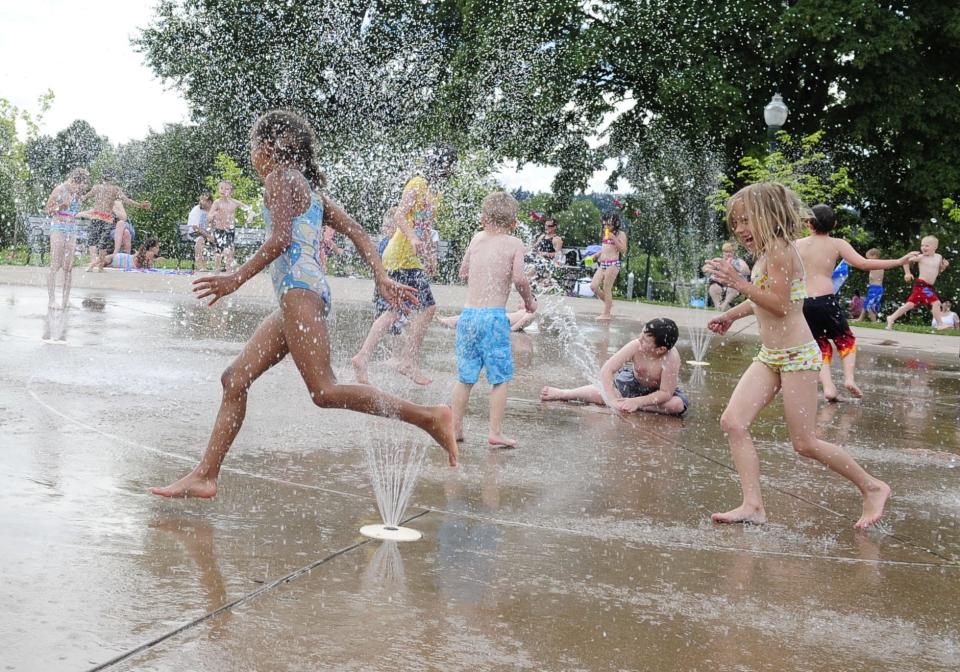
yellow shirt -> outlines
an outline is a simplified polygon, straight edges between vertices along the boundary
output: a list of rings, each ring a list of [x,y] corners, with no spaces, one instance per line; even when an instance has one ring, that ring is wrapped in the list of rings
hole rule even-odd
[[[429,239],[429,234],[433,224],[434,214],[438,198],[430,190],[426,179],[421,176],[414,176],[405,186],[401,198],[401,202],[408,197],[409,192],[414,192],[414,206],[407,212],[406,219],[408,225],[420,239]],[[423,264],[417,256],[414,246],[399,226],[384,250],[382,261],[387,271],[423,269]]]

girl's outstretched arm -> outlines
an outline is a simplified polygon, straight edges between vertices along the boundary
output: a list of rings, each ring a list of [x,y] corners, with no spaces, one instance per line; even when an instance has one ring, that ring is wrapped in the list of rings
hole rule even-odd
[[[278,169],[269,175],[265,182],[265,205],[270,210],[272,223],[270,234],[253,255],[233,273],[219,276],[207,276],[193,280],[194,290],[198,298],[202,299],[208,296],[213,296],[212,305],[225,296],[235,291],[247,281],[265,268],[288,248],[292,240],[292,222],[294,218],[304,213],[310,205],[310,189],[306,180],[300,172],[292,169]]]

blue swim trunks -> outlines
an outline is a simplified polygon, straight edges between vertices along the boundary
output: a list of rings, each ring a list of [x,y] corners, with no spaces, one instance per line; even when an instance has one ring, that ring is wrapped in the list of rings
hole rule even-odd
[[[504,308],[464,308],[457,323],[456,342],[456,351],[459,381],[465,384],[472,385],[478,381],[481,369],[485,367],[487,380],[492,386],[510,381],[513,376],[512,349],[510,339],[510,323]]]
[[[881,301],[884,293],[884,289],[882,285],[869,285],[867,291],[864,303],[864,311],[879,313],[880,311]]]

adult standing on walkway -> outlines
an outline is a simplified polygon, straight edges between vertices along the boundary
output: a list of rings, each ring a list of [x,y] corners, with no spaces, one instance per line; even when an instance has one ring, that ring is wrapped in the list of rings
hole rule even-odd
[[[456,149],[447,144],[438,144],[427,153],[423,173],[416,175],[408,181],[403,190],[396,219],[397,229],[386,246],[382,260],[390,278],[399,283],[417,289],[417,304],[409,303],[404,306],[404,313],[414,313],[406,330],[398,371],[420,385],[427,385],[432,381],[421,373],[419,366],[419,355],[425,332],[436,311],[435,301],[430,288],[428,274],[436,269],[436,249],[432,241],[439,196],[437,190],[452,174],[457,161]],[[357,355],[351,360],[359,383],[368,383],[367,367],[381,338],[399,317],[399,312],[382,297],[377,297],[377,306],[380,313]]]
[[[76,217],[80,207],[81,194],[88,188],[89,174],[84,168],[76,168],[70,172],[66,180],[55,187],[48,198],[44,212],[54,218],[50,226],[50,266],[47,279],[48,293],[48,307],[55,308],[56,273],[59,269],[63,268],[63,284],[62,307],[67,309],[71,287],[78,223]]]
[[[206,243],[215,244],[212,234],[208,230],[208,215],[213,203],[212,197],[209,192],[202,192],[199,197],[198,202],[192,209],[189,214],[187,223],[188,227],[188,236],[195,237],[194,252],[194,271],[205,270],[204,256]]]
[[[604,306],[602,312],[596,319],[600,321],[609,321],[612,317],[612,310],[613,302],[612,295],[614,285],[622,263],[620,259],[621,253],[625,253],[627,248],[627,237],[625,232],[621,230],[621,223],[618,213],[608,213],[602,217],[603,232],[601,243],[601,250],[593,257],[599,261],[599,266],[591,283],[591,288],[594,294],[603,301]]]

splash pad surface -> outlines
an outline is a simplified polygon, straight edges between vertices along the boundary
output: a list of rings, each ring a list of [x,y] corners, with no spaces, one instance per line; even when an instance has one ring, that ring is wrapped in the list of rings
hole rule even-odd
[[[884,532],[854,533],[858,501],[849,485],[792,453],[776,405],[755,423],[770,525],[758,528],[712,526],[708,514],[737,504],[738,490],[716,420],[755,349],[755,340],[715,340],[709,352],[710,371],[685,419],[614,415],[598,407],[536,402],[540,386],[580,384],[574,372],[563,367],[549,327],[513,337],[515,369],[504,427],[521,442],[517,451],[486,448],[486,389],[478,384],[469,412],[459,471],[447,469],[439,448],[429,452],[408,513],[425,537],[416,545],[357,540],[357,526],[377,518],[363,459],[363,417],[313,408],[290,361],[267,373],[251,390],[247,416],[213,501],[166,501],[145,494],[147,486],[169,482],[193,466],[205,442],[221,392],[218,376],[273,305],[269,299],[239,299],[228,311],[203,309],[188,296],[75,289],[72,310],[51,325],[60,332],[43,341],[48,321],[42,289],[0,285],[0,466],[0,562],[5,578],[0,644],[12,669],[83,670],[131,653],[108,670],[198,670],[331,668],[396,669],[397,659],[436,669],[867,669],[946,670],[955,666],[960,540],[955,482],[960,464],[960,434],[955,423],[960,386],[956,355],[933,356],[893,347],[859,349],[858,370],[866,400],[819,407],[822,436],[841,443],[863,464],[895,487]],[[367,305],[340,300],[330,321],[335,371],[343,382],[352,381],[348,361],[372,316]],[[428,389],[403,388],[409,398],[429,403],[446,397],[452,385],[453,333],[431,328],[423,363],[436,382]],[[599,326],[581,314],[582,332],[600,359],[636,335],[634,320]],[[386,367],[373,367],[374,383],[392,383]],[[98,297],[103,309],[84,309],[82,299]]]

